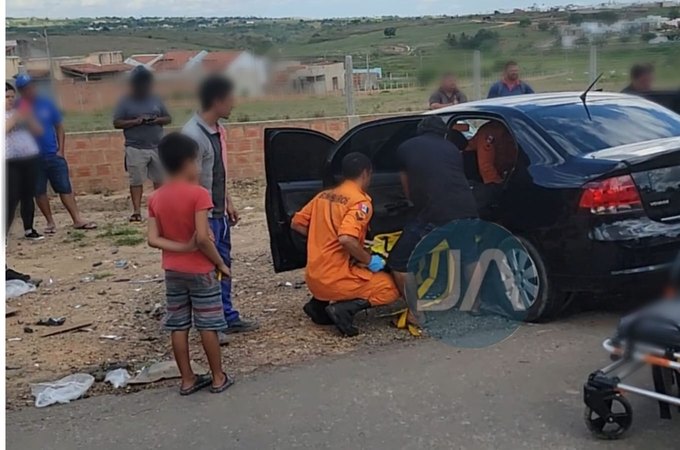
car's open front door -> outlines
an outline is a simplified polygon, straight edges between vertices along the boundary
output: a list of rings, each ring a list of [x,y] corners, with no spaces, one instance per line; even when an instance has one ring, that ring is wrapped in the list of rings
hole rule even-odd
[[[334,139],[326,135],[312,130],[291,128],[273,128],[265,130],[264,151],[266,179],[267,184],[265,206],[270,239],[271,250],[275,271],[279,272],[304,267],[306,260],[306,242],[290,229],[290,222],[294,213],[303,207],[314,195],[323,189],[323,172],[328,154],[335,143]]]

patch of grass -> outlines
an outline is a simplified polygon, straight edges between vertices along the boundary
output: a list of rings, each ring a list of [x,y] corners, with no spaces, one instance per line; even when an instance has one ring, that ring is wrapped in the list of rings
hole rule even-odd
[[[125,236],[121,236],[114,240],[115,245],[120,246],[135,246],[140,244],[146,241],[145,237],[138,235],[127,235]]]
[[[99,233],[98,237],[111,237],[132,236],[136,236],[140,234],[140,232],[138,229],[127,226],[108,226],[103,233]]]
[[[102,272],[100,273],[96,273],[93,275],[95,280],[99,280],[114,276],[113,275],[113,273],[107,272]]]
[[[85,232],[84,232],[80,230],[72,230],[68,232],[67,236],[64,240],[65,243],[70,243],[82,241],[86,236]]]

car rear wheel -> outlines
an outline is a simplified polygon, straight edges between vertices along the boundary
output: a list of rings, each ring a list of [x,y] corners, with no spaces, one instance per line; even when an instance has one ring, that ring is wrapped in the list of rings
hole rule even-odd
[[[545,264],[538,251],[530,242],[523,238],[514,236],[522,244],[521,246],[513,245],[502,249],[506,255],[504,273],[509,275],[501,275],[505,292],[509,305],[512,305],[512,315],[518,319],[530,322],[545,322],[553,319],[568,306],[571,295],[554,289],[550,282]]]

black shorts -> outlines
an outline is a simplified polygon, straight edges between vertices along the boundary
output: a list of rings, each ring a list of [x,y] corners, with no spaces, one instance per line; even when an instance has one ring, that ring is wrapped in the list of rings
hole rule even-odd
[[[406,225],[403,230],[398,240],[392,249],[388,257],[387,264],[391,270],[404,273],[408,272],[408,263],[413,251],[421,240],[437,227],[434,224],[421,222],[417,220]]]

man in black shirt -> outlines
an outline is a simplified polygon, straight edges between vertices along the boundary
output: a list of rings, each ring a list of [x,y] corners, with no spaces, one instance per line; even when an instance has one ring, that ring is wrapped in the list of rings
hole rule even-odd
[[[396,151],[401,165],[400,175],[404,192],[414,205],[418,216],[414,221],[406,225],[399,239],[390,253],[387,264],[391,269],[398,288],[404,296],[408,262],[412,252],[421,239],[436,228],[458,219],[478,218],[476,203],[464,172],[463,160],[460,150],[446,139],[447,127],[443,120],[436,116],[427,116],[418,125],[417,136],[402,143]]]

